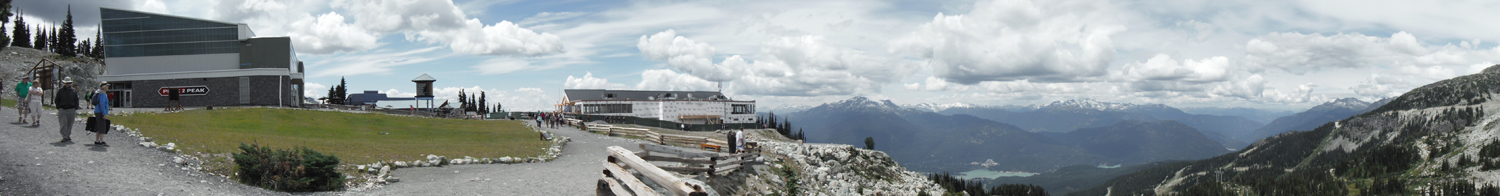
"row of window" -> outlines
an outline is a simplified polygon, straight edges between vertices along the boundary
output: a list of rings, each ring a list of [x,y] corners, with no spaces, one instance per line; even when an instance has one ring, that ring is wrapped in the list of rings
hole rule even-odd
[[[139,31],[160,30],[205,28],[236,27],[238,25],[189,19],[161,16],[150,16],[143,18],[117,19],[104,19],[101,23],[101,27],[106,32]]]
[[[137,44],[160,43],[191,42],[214,41],[233,41],[238,39],[238,28],[211,28],[209,29],[198,29],[176,30],[115,33],[104,33],[106,45],[126,45]]]
[[[167,44],[128,45],[122,46],[106,46],[106,58],[119,57],[159,56],[172,55],[212,54],[223,53],[239,53],[239,41],[221,41],[219,42],[181,43]]]
[[[583,113],[632,113],[632,104],[596,104],[592,105],[583,105],[581,109]]]

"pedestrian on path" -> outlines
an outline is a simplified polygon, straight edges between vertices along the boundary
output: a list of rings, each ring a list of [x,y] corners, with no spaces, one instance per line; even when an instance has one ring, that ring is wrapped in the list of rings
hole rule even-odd
[[[28,108],[29,112],[32,116],[31,120],[33,126],[40,126],[40,116],[42,108],[42,102],[45,98],[45,93],[43,89],[38,85],[32,85],[29,93],[28,94],[30,102]],[[33,82],[33,84],[40,84],[39,80]]]
[[[58,116],[59,132],[63,137],[60,143],[67,143],[71,142],[71,130],[73,122],[76,117],[76,110],[79,109],[78,97],[73,85],[73,81],[70,76],[63,79],[63,87],[57,91],[54,97],[54,101],[58,109],[57,118]]]
[[[109,105],[110,100],[105,93],[101,93],[96,95],[95,99],[97,104],[93,112],[97,120],[96,127],[93,127],[96,133],[96,140],[93,144],[97,145],[108,146],[103,140],[104,135],[108,132],[108,121],[106,117],[110,107]],[[109,83],[100,83],[99,89],[104,92],[107,92],[109,88]]]
[[[30,88],[29,77],[23,77],[21,81],[19,81],[17,85],[14,89],[18,95],[17,100],[16,106],[19,117],[18,118],[18,122],[22,123],[26,123],[25,118],[27,110],[26,110],[28,103],[26,99]]]

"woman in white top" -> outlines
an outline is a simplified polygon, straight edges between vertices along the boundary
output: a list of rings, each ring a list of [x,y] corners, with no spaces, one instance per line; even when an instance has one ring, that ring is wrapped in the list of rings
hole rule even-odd
[[[45,99],[43,90],[37,85],[33,85],[29,90],[30,90],[28,98],[30,102],[29,108],[33,111],[30,112],[32,115],[33,126],[39,126],[40,119],[40,115],[41,111],[36,110],[42,110],[42,100]],[[41,84],[38,82],[34,81],[33,84]]]

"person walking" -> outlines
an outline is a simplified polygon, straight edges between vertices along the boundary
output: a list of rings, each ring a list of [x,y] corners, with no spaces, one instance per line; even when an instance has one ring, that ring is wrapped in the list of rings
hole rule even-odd
[[[74,89],[72,77],[65,77],[63,80],[63,86],[58,90],[54,96],[54,102],[58,109],[57,118],[58,116],[59,132],[63,138],[59,143],[71,143],[71,130],[73,122],[76,117],[76,110],[79,109],[78,96]]]
[[[95,117],[97,121],[94,128],[96,137],[95,145],[104,146],[109,146],[103,140],[104,135],[107,134],[109,128],[108,121],[106,117],[110,108],[110,100],[105,93],[95,94],[96,105],[93,111]],[[109,83],[101,83],[99,87],[101,91],[107,92],[109,88]]]
[[[743,132],[743,130],[736,130],[735,132],[734,130],[735,140],[736,144],[734,145],[736,149],[735,148],[735,152],[743,152],[744,149],[745,139]]]
[[[40,126],[40,118],[41,110],[43,109],[42,105],[42,101],[46,98],[44,90],[38,85],[32,85],[30,91],[28,95],[30,102],[28,107],[29,112],[32,116],[31,120],[33,126]],[[39,80],[37,81],[33,81],[33,84],[40,84]]]
[[[28,103],[26,100],[30,87],[29,81],[29,77],[23,77],[21,81],[19,81],[17,85],[14,89],[18,97],[16,105],[17,111],[19,116],[17,121],[21,123],[26,123],[25,118],[27,110],[26,110]]]
[[[731,154],[735,154],[737,149],[735,145],[738,144],[736,138],[735,133],[731,131],[726,133],[726,144],[728,149],[727,151]]]

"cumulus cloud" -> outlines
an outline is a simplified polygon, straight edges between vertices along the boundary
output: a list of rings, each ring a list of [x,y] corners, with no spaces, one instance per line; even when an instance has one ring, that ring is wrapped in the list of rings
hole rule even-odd
[[[1247,66],[1255,70],[1270,69],[1278,69],[1295,74],[1302,74],[1327,68],[1358,68],[1371,66],[1376,62],[1392,60],[1404,60],[1410,57],[1426,55],[1429,51],[1420,45],[1410,33],[1398,32],[1386,38],[1367,36],[1358,33],[1330,35],[1291,33],[1274,33],[1250,40],[1246,45],[1246,54],[1244,61]]]
[[[487,25],[479,20],[470,18],[450,0],[404,0],[382,1],[358,1],[336,0],[331,4],[336,8],[349,9],[358,19],[354,24],[371,31],[380,32],[405,32],[408,40],[414,40],[448,45],[453,51],[468,54],[510,56],[540,56],[560,53],[564,52],[560,37],[547,33],[539,33],[519,26],[509,21],[502,21]]]
[[[315,72],[309,77],[342,76],[350,76],[368,74],[387,74],[392,71],[392,67],[424,63],[446,58],[453,56],[453,54],[435,53],[441,47],[431,47],[414,50],[406,51],[397,51],[379,50],[366,53],[334,55],[321,61],[337,63],[328,63],[334,67],[324,69],[323,71]]]
[[[586,72],[585,76],[576,78],[570,75],[566,80],[564,84],[564,89],[608,89],[612,90],[625,89],[630,89],[630,87],[623,84],[615,83],[611,83],[606,79],[593,77],[591,72]]]
[[[940,78],[929,76],[925,81],[925,85],[921,83],[915,83],[903,85],[906,90],[915,91],[921,90],[922,91],[960,91],[958,92],[967,91],[970,89],[970,85],[957,84],[948,82]]]
[[[1104,74],[1115,53],[1114,45],[1109,36],[1125,29],[1122,25],[1114,24],[1107,2],[1002,0],[977,2],[969,13],[962,15],[937,14],[931,22],[918,26],[914,32],[891,41],[889,51],[906,54],[928,59],[934,75],[955,83],[972,84],[984,81],[1001,81],[1024,80],[1043,82],[1083,81]]]
[[[1228,58],[1220,56],[1199,60],[1188,59],[1183,62],[1179,62],[1168,55],[1163,54],[1159,54],[1144,62],[1131,63],[1124,65],[1123,69],[1124,77],[1128,80],[1138,81],[1143,80],[1160,80],[1175,81],[1198,82],[1213,82],[1226,81],[1228,74],[1229,62]]]
[[[715,54],[715,48],[706,43],[699,42],[677,35],[675,31],[670,29],[650,36],[641,36],[638,40],[637,47],[646,58],[657,61],[663,61],[670,67],[691,75],[698,76],[711,81],[727,81],[735,79],[735,70],[724,64],[714,64],[712,59]]]
[[[912,65],[899,59],[868,54],[862,51],[832,45],[820,36],[778,37],[763,43],[757,60],[748,60],[739,55],[729,56],[719,63],[713,63],[712,58],[715,54],[715,48],[709,44],[696,41],[676,34],[675,30],[668,30],[651,35],[639,37],[637,47],[647,59],[665,62],[667,66],[688,75],[708,81],[732,82],[732,87],[725,87],[730,91],[746,95],[802,96],[835,95],[847,95],[859,92],[878,92],[881,84],[895,81],[909,74]]]
[[[686,74],[677,73],[673,71],[665,69],[654,69],[652,70],[647,70],[642,73],[642,81],[636,85],[636,90],[655,90],[678,91],[719,91],[718,83],[717,83]]]
[[[313,98],[322,97],[327,97],[327,92],[328,86],[318,83],[304,83],[303,95],[307,97],[315,97]]]
[[[1213,94],[1219,96],[1241,98],[1241,99],[1254,100],[1261,97],[1265,89],[1266,81],[1260,74],[1253,74],[1243,79],[1234,81],[1221,83],[1208,91]]]
[[[330,12],[318,16],[314,19],[296,21],[290,24],[294,31],[288,32],[288,36],[293,39],[293,43],[298,52],[304,52],[316,54],[322,54],[338,52],[363,51],[377,46],[375,34],[344,22],[345,18],[338,13]]]

